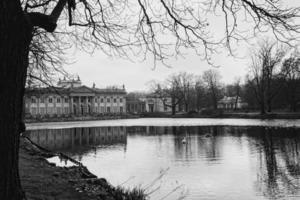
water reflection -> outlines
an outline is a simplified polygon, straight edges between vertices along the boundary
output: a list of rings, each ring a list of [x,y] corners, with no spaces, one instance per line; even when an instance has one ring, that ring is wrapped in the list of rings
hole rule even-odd
[[[79,128],[57,129],[33,130],[26,133],[31,139],[34,142],[45,148],[66,153],[70,155],[78,154],[82,155],[91,151],[94,151],[96,147],[103,146],[112,146],[110,145],[122,146],[126,149],[127,140],[125,127],[92,127],[88,128]]]
[[[300,157],[299,153],[300,143],[300,129],[294,128],[256,127],[211,126],[203,127],[168,127],[140,126],[138,127],[115,127],[81,128],[33,131],[29,132],[31,139],[42,146],[55,150],[62,151],[80,159],[92,172],[105,177],[117,186],[133,176],[133,180],[126,182],[125,186],[147,185],[157,175],[164,169],[169,169],[167,175],[159,181],[159,190],[151,195],[152,199],[158,199],[163,197],[179,185],[184,185],[190,193],[185,199],[298,199],[300,194]],[[182,191],[176,191],[165,199],[175,199],[179,197]],[[185,137],[186,142],[182,142]]]

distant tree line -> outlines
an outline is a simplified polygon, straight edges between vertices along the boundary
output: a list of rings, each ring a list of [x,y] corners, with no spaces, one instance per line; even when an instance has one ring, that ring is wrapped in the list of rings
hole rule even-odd
[[[274,43],[263,41],[253,53],[251,59],[251,63],[249,66],[249,72],[246,76],[243,84],[240,78],[236,78],[232,84],[222,84],[220,72],[216,69],[212,69],[205,71],[200,75],[196,75],[184,72],[175,73],[171,75],[163,82],[157,82],[153,81],[151,85],[151,92],[157,95],[164,102],[165,106],[172,108],[172,112],[174,115],[178,106],[180,111],[190,112],[194,111],[198,112],[205,108],[218,109],[218,101],[225,96],[234,97],[235,99],[234,109],[236,109],[239,96],[242,101],[248,104],[246,110],[258,111],[262,114],[273,111],[273,109],[279,110],[296,112],[300,105],[300,54],[295,50],[291,50],[283,47],[279,47]],[[167,97],[171,98],[171,102],[167,101]]]

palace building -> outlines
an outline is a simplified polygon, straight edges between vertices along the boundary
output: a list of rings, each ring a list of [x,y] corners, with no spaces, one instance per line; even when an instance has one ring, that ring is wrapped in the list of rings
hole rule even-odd
[[[41,116],[41,117],[46,116],[79,116],[103,114],[121,114],[126,112],[126,91],[124,86],[120,87],[96,88],[94,83],[92,87],[88,87],[82,84],[80,79],[78,76],[77,80],[68,80],[64,79],[59,81],[56,87],[32,88],[28,88],[26,89],[24,101],[25,105],[25,115],[34,117]]]

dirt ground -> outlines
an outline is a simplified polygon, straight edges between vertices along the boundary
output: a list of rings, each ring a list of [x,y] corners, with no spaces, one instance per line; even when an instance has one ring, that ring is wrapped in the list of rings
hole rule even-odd
[[[49,156],[49,152],[44,151],[31,144],[28,140],[21,138],[19,158],[19,169],[22,186],[26,194],[27,200],[103,200],[141,200],[146,198],[142,191],[137,190],[133,191],[127,191],[120,188],[115,188],[108,183],[107,183],[105,179],[98,178],[88,172],[88,170],[84,167],[72,167],[66,168],[62,167],[58,167],[46,161],[46,157]]]

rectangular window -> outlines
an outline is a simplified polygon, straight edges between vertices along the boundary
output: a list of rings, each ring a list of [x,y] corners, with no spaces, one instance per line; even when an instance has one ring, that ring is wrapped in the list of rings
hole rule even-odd
[[[108,113],[110,113],[110,107],[108,107],[106,108]]]
[[[35,115],[37,114],[37,112],[36,108],[32,108],[32,114]]]
[[[52,103],[53,101],[52,97],[51,99],[50,97],[48,100],[49,103]]]
[[[82,97],[81,99],[81,103],[84,103],[84,99]]]
[[[98,102],[98,98],[95,98],[95,102],[97,103]]]
[[[64,109],[64,113],[67,114],[69,113],[68,108],[66,106]]]
[[[58,104],[59,102],[60,104],[61,100],[58,96],[57,101]]]
[[[65,103],[68,103],[69,99],[67,98],[65,98]]]
[[[100,102],[103,103],[104,101],[102,97]]]
[[[114,103],[118,102],[117,101],[116,97],[115,99],[114,97]]]
[[[44,103],[44,98],[42,96],[40,99],[41,104],[42,103]]]
[[[120,107],[120,112],[123,113],[123,107]]]
[[[110,98],[107,98],[107,102],[110,102]]]
[[[120,102],[122,103],[123,102],[123,98],[120,98]]]
[[[61,113],[61,108],[57,108],[57,114],[60,115]]]

